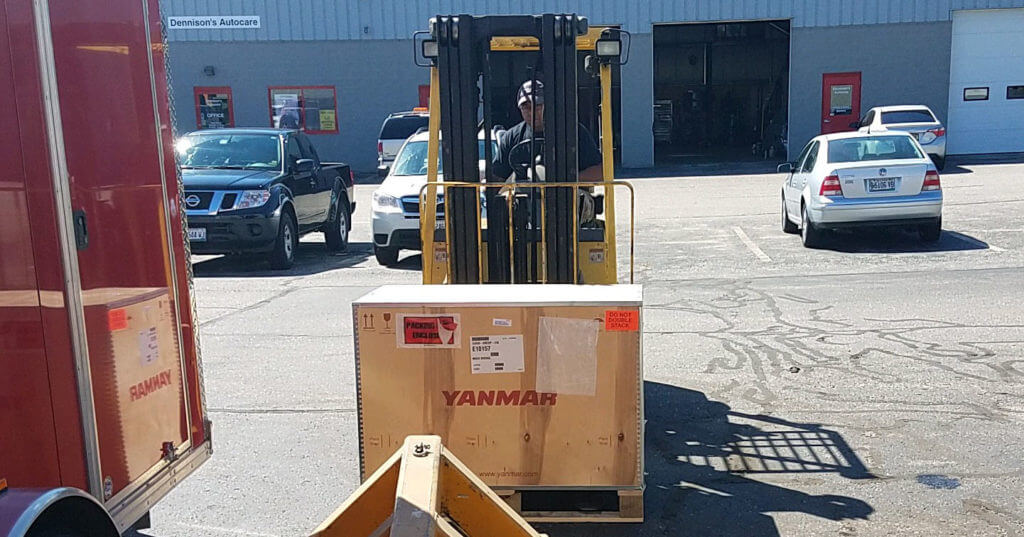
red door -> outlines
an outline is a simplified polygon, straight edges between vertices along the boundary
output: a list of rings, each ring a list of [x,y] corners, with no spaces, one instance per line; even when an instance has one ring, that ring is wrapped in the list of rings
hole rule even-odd
[[[418,89],[419,101],[419,107],[428,107],[429,105],[430,85],[419,85]]]
[[[821,134],[825,134],[853,130],[850,125],[860,117],[861,72],[852,72],[848,73],[823,73],[822,92]]]

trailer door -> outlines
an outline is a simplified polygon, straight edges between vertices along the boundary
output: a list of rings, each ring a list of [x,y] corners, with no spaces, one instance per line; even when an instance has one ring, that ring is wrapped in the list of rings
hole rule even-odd
[[[79,388],[91,490],[116,516],[117,506],[146,484],[147,479],[189,448],[192,439],[180,323],[178,257],[171,230],[181,226],[177,210],[178,189],[175,175],[168,175],[170,125],[160,122],[155,74],[164,70],[154,65],[154,51],[161,47],[156,1],[81,0],[48,6],[45,0],[36,2],[36,20],[50,140],[55,187],[62,238],[69,313],[78,340]]]

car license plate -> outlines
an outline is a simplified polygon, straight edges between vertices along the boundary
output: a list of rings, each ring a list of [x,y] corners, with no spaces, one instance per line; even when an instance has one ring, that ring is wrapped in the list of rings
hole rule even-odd
[[[188,237],[190,241],[202,242],[207,240],[207,232],[206,228],[188,228]]]
[[[888,178],[868,179],[868,192],[877,192],[894,191],[896,187],[896,180],[899,179],[895,177],[893,178]]]

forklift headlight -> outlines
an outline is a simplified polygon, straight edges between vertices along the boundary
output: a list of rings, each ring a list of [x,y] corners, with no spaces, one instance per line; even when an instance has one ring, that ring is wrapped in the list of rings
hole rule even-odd
[[[600,39],[596,41],[595,50],[597,56],[602,59],[617,58],[621,56],[621,41],[617,39]]]
[[[428,59],[436,59],[438,56],[438,44],[436,40],[424,40],[421,44],[421,48],[423,56]]]

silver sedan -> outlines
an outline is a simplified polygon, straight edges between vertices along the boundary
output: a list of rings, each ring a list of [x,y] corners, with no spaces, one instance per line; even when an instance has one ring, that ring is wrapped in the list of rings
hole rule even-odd
[[[906,133],[892,131],[883,134],[843,133],[818,136],[806,145],[796,162],[780,164],[779,171],[788,173],[782,192],[782,229],[788,233],[801,232],[803,244],[808,247],[821,246],[825,230],[867,226],[896,225],[916,228],[922,240],[930,242],[939,240],[942,227],[942,194],[940,178],[934,164],[913,136]]]

